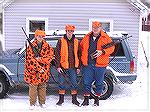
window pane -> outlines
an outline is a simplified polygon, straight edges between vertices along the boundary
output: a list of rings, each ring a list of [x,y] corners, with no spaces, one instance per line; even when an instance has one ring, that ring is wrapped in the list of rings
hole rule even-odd
[[[34,34],[29,34],[29,38],[30,42],[34,37]]]
[[[102,27],[104,31],[109,32],[110,32],[110,22],[102,22],[101,25],[102,23]]]
[[[35,32],[36,29],[44,30],[45,32],[45,21],[40,21],[34,20],[30,20],[29,23],[29,32]]]
[[[119,43],[115,45],[115,49],[113,53],[112,52],[111,56],[125,56],[123,48],[121,43]]]
[[[50,41],[46,41],[54,48],[55,48],[57,44],[58,40],[52,40]]]

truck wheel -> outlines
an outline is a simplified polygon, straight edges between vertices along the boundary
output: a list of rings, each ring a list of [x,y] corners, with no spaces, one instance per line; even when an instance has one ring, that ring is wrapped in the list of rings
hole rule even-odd
[[[9,86],[5,79],[5,78],[0,77],[0,99],[1,99],[5,97],[7,92],[8,92]]]
[[[105,77],[104,80],[103,85],[104,83],[104,87],[102,93],[102,94],[99,99],[101,100],[105,100],[110,97],[113,91],[113,82],[109,77]],[[92,83],[91,94],[91,98],[94,98],[95,96],[95,91],[96,85],[95,87],[95,82]]]

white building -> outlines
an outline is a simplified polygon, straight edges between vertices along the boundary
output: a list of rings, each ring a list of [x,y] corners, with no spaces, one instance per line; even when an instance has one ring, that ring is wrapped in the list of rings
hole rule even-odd
[[[141,29],[142,20],[141,19],[141,10],[143,11],[144,7],[139,6],[141,5],[137,5],[135,4],[137,3],[133,1],[139,1],[137,0],[79,0],[74,1],[68,0],[57,0],[53,1],[47,0],[7,0],[5,1],[10,1],[2,4],[4,4],[3,11],[3,30],[4,48],[6,49],[15,48],[19,48],[23,46],[24,46],[25,38],[24,34],[21,29],[23,26],[26,30],[27,34],[33,34],[33,33],[37,27],[42,26],[42,27],[45,31],[59,29],[59,30],[63,30],[65,25],[68,24],[73,24],[76,26],[76,30],[89,30],[91,24],[90,24],[92,20],[97,20],[101,22],[102,22],[103,28],[104,30],[109,31],[126,31],[133,37],[129,39],[129,43],[131,47],[131,49],[136,59],[138,55],[138,50],[139,32]]]

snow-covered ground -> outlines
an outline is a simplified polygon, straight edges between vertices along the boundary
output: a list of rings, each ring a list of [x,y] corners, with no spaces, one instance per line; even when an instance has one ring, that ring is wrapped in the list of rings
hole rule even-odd
[[[130,112],[139,111],[149,111],[150,109],[150,99],[149,94],[150,90],[149,81],[150,80],[149,75],[149,69],[146,68],[146,63],[144,54],[141,45],[141,40],[144,44],[144,47],[146,51],[147,55],[150,60],[149,53],[150,33],[142,32],[141,33],[139,44],[139,51],[138,63],[137,80],[132,84],[121,84],[115,85],[113,93],[109,99],[100,101],[100,105],[101,106],[97,107],[92,106],[94,100],[90,100],[90,105],[86,107],[77,107],[71,104],[71,98],[70,94],[65,96],[65,101],[64,105],[60,106],[55,105],[58,100],[58,95],[56,94],[51,95],[49,94],[46,101],[47,108],[43,109],[42,110],[39,106],[34,110],[31,112],[36,111],[34,112],[40,111],[49,112],[56,111],[67,112],[65,111],[74,112],[72,111],[78,112],[83,111],[85,112],[90,111],[88,112],[95,111],[105,111],[114,112],[118,111],[119,112],[126,111]],[[0,112],[22,112],[26,111],[29,112],[29,105],[28,96],[25,94],[21,94],[18,92],[12,94],[6,98],[0,100]],[[78,99],[82,104],[83,99],[83,95],[79,96],[78,95]]]

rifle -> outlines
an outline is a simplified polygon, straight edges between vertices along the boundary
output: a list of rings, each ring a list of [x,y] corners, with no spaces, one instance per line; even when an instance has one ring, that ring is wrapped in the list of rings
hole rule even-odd
[[[26,37],[26,39],[28,42],[30,46],[33,51],[34,55],[35,53],[35,58],[36,62],[38,62],[41,67],[43,64],[37,61],[36,57],[40,57],[40,53],[39,55],[38,50],[35,46],[34,48],[33,45],[30,41],[29,38],[26,33],[23,27],[22,28],[22,29]],[[45,70],[42,66],[43,72],[45,71]],[[26,50],[27,48],[27,43],[26,45]],[[27,56],[27,51],[26,54]]]
[[[116,41],[113,41],[107,44],[102,46],[102,49],[106,49],[116,45],[117,44],[122,42],[120,41],[122,41],[131,37],[133,36],[125,36],[125,38],[122,38]]]
[[[126,38],[121,38],[116,41],[113,41],[109,43],[102,46],[102,50],[105,49],[109,48],[118,44],[118,43],[122,43],[120,42],[128,38],[133,37],[131,36],[123,35],[125,36],[121,36]],[[94,55],[95,54],[98,52],[96,51],[94,52],[90,55],[93,60],[95,58]],[[114,59],[117,53],[118,52],[116,52],[113,58],[109,63]]]
[[[37,57],[37,54],[39,56],[38,50],[35,46],[34,48],[28,37],[23,27],[22,28],[22,29],[26,37],[26,39],[28,42],[31,48],[35,54],[35,57]],[[65,70],[62,74],[62,75],[67,83],[69,84],[70,83],[74,86],[71,82],[72,81],[69,81],[65,78],[67,78],[66,75]],[[57,84],[61,85],[60,82],[56,81],[52,73],[50,73],[52,77],[52,78]],[[53,63],[55,66],[55,61],[53,59]],[[34,59],[41,65],[36,59],[36,58]],[[26,50],[27,48],[27,43],[26,45]],[[26,54],[27,56],[27,51]]]
[[[39,55],[38,50],[35,46],[34,48],[32,44],[29,39],[29,38],[26,33],[23,27],[22,28],[22,29],[26,37],[26,39],[28,42],[35,55],[35,57],[40,57],[40,53]]]

